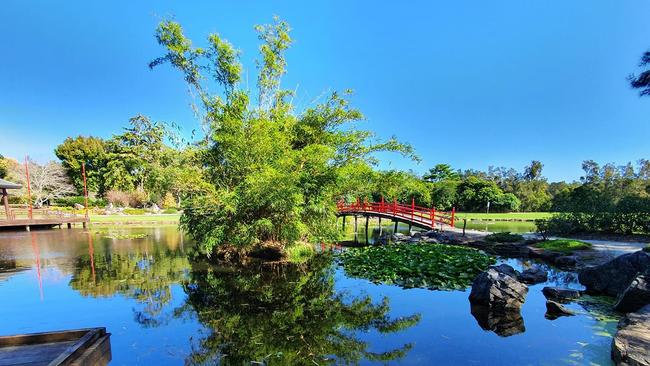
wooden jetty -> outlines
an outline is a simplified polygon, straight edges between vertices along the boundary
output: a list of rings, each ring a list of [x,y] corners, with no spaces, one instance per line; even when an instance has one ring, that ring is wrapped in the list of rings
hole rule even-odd
[[[0,366],[14,366],[23,365],[35,366],[46,365],[50,366],[67,365],[75,366],[88,365],[106,366],[111,360],[110,334],[103,328],[94,328],[7,336],[0,337]]]

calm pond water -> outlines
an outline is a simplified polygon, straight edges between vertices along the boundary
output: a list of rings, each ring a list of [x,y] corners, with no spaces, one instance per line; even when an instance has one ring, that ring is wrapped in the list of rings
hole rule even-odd
[[[105,326],[112,335],[113,365],[202,365],[217,364],[240,365],[256,361],[266,364],[364,364],[517,365],[610,364],[609,351],[615,321],[599,321],[576,303],[568,306],[581,314],[552,321],[546,319],[542,284],[531,286],[520,316],[499,317],[493,314],[472,313],[467,291],[434,291],[373,284],[363,279],[348,278],[329,256],[322,256],[308,267],[252,266],[245,271],[199,264],[187,259],[193,246],[173,227],[106,229],[112,234],[148,234],[144,239],[110,239],[105,233],[85,232],[79,229],[24,232],[0,232],[0,335],[86,327]],[[552,271],[548,284],[577,287],[574,275]],[[519,269],[531,263],[509,260]]]

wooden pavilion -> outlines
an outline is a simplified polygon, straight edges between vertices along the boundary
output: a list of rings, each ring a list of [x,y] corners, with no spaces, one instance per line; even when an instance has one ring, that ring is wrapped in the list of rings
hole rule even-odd
[[[23,187],[19,184],[13,183],[0,178],[0,191],[2,198],[3,205],[5,209],[6,215],[7,220],[11,220],[11,213],[9,205],[8,194],[8,190],[13,189],[20,189]]]

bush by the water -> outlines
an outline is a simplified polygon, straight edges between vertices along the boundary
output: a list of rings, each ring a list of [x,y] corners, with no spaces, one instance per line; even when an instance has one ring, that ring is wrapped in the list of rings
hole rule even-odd
[[[549,240],[543,241],[535,245],[535,247],[551,251],[562,252],[572,252],[578,250],[584,250],[589,249],[593,246],[589,243],[577,240],[565,239],[559,239],[557,240]]]
[[[365,278],[378,283],[395,284],[406,287],[417,287],[448,290],[466,288],[479,273],[495,262],[494,258],[484,254],[475,249],[457,246],[436,244],[396,244],[398,245],[377,246],[349,249],[340,255],[340,260],[347,274],[352,277]]]
[[[501,232],[497,233],[494,233],[487,236],[486,236],[485,240],[489,241],[490,242],[507,243],[523,241],[524,237],[521,235],[517,234],[513,234],[509,232]]]
[[[575,213],[567,212],[557,214],[547,220],[538,220],[537,224],[539,231],[543,230],[548,233],[561,234],[584,233],[598,232],[622,234],[631,234],[635,233],[644,234],[650,234],[650,212],[608,212],[586,213]]]
[[[55,206],[72,207],[78,204],[84,206],[85,204],[85,196],[72,196],[70,197],[64,197],[58,198],[53,202],[57,205]],[[103,207],[107,205],[107,201],[103,199],[98,199],[88,198],[88,203],[89,207]]]
[[[644,248],[643,247],[643,251],[648,252],[650,252],[650,244]]]

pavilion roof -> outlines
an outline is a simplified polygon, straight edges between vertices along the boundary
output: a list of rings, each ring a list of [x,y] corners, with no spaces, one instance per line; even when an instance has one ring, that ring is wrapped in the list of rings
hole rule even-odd
[[[22,188],[22,185],[7,181],[3,179],[0,179],[0,189],[18,189]]]

